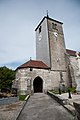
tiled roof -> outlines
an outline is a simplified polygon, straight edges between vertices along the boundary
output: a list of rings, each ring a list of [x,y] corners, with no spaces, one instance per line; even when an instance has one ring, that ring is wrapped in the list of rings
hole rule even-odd
[[[41,61],[33,60],[29,60],[29,61],[23,64],[16,68],[18,69],[15,70],[22,68],[33,68],[46,69],[50,69],[50,67],[49,67],[44,63]],[[66,49],[66,52],[71,56],[76,56],[76,53],[77,51]],[[79,51],[79,55],[80,57],[80,53]]]
[[[66,51],[69,55],[74,56],[76,56],[76,53],[77,51],[66,49]],[[80,57],[80,53],[79,51],[79,55]]]
[[[49,69],[49,68],[46,64],[41,61],[33,60],[29,60],[29,61],[23,64],[16,69],[25,68],[34,68],[45,69]]]

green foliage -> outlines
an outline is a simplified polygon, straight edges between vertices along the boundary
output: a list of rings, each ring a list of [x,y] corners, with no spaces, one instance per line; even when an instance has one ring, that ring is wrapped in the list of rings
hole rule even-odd
[[[19,95],[19,100],[24,101],[27,95]]]
[[[49,90],[55,94],[59,94],[59,90],[57,89],[55,90]]]
[[[5,67],[0,67],[0,89],[4,88],[8,88],[11,89],[12,84],[12,80],[16,79],[15,78],[15,72],[12,70],[4,66]]]
[[[61,90],[61,94],[64,93],[70,92],[69,91],[69,89],[71,93],[76,93],[76,87],[72,87],[72,88],[69,87],[65,89],[67,90],[64,92]],[[59,89],[54,89],[56,90],[49,90],[55,94],[59,94]]]
[[[70,88],[67,88],[67,92],[69,92],[69,89],[71,93],[76,93],[76,88],[74,87]]]

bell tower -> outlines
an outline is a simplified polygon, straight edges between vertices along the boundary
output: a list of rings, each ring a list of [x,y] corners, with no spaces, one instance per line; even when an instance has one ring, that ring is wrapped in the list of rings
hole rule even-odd
[[[65,43],[64,38],[63,29],[62,27],[63,23],[48,17],[47,15],[47,17],[45,16],[38,25],[36,29],[35,28],[36,34],[36,59],[39,60],[40,60],[47,64],[51,69],[51,70],[56,71],[66,71],[66,67],[65,52],[66,51],[65,47]]]

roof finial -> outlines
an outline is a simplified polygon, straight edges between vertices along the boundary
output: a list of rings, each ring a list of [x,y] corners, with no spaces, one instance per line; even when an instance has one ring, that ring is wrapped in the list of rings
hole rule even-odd
[[[30,59],[31,61],[31,56]]]
[[[47,18],[49,18],[48,11],[47,9]]]

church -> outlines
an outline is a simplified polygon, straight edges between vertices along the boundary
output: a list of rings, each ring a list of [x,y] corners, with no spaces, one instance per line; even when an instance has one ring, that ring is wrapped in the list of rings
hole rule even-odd
[[[13,82],[13,86],[12,87],[17,89],[18,93],[19,94],[23,95],[37,93],[37,92],[41,92],[45,93],[49,90],[60,89],[58,88],[63,89],[67,87],[76,87],[76,80],[78,68],[78,64],[80,53],[73,50],[66,49],[64,37],[63,26],[62,28],[63,23],[59,21],[55,20],[51,18],[47,15],[48,16],[44,16],[43,18],[37,26],[35,30],[36,36],[36,60],[33,60],[31,59],[18,67],[17,66],[16,73],[16,78]]]

